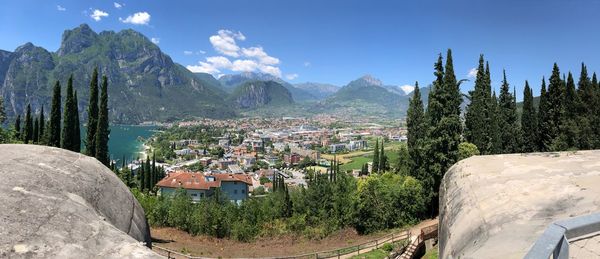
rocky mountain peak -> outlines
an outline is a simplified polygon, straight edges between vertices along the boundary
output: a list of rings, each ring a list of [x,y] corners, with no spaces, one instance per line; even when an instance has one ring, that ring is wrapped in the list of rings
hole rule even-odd
[[[61,56],[74,53],[78,53],[88,47],[92,46],[96,41],[99,35],[93,31],[87,24],[81,24],[80,26],[71,30],[65,30],[62,36],[61,46],[58,51],[58,55]]]
[[[376,78],[371,75],[367,74],[358,79],[359,80],[363,81],[367,84],[370,85],[381,86],[383,85],[382,81]]]

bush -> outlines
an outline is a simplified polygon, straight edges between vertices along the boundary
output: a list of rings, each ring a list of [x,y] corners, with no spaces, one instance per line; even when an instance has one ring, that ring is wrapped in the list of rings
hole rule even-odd
[[[391,252],[393,249],[394,248],[392,244],[390,243],[386,243],[380,248],[383,250],[387,252]]]

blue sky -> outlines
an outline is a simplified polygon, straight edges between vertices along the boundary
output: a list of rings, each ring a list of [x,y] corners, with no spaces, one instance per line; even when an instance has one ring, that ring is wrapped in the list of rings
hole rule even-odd
[[[411,85],[418,80],[423,87],[433,80],[432,67],[438,53],[453,49],[457,78],[468,78],[469,71],[476,66],[479,54],[483,53],[490,64],[495,88],[500,85],[502,69],[506,69],[509,83],[517,88],[519,99],[525,79],[529,79],[537,95],[541,77],[550,73],[553,61],[558,63],[562,71],[572,70],[578,78],[580,62],[585,61],[591,71],[600,71],[600,39],[599,26],[600,1],[530,1],[526,0],[484,1],[296,1],[267,0],[263,1],[138,1],[126,0],[114,1],[27,0],[13,1],[2,0],[0,11],[0,49],[12,50],[28,41],[53,51],[58,49],[62,32],[86,22],[96,31],[132,28],[156,40],[159,47],[177,62],[196,71],[208,71],[216,75],[246,71],[260,71],[275,74],[294,82],[312,81],[343,85],[364,74],[371,74],[388,84]],[[466,83],[463,90],[469,89],[473,83]]]

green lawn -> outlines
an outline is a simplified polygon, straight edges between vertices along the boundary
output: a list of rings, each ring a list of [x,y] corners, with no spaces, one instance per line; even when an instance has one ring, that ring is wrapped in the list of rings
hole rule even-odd
[[[375,249],[377,250],[373,250],[364,254],[356,255],[350,258],[355,259],[377,259],[386,258],[388,255],[388,253],[381,249]]]
[[[426,254],[421,258],[426,259],[438,259],[439,257],[439,252],[438,247],[436,244],[431,250],[426,252]]]
[[[341,165],[340,168],[343,171],[358,169],[361,169],[363,164],[368,162],[372,162],[373,156],[373,152],[366,153],[368,154],[361,155],[354,157],[349,157],[347,158],[353,161]],[[385,152],[386,156],[387,156],[391,166],[395,165],[398,159],[398,150],[399,146],[404,143],[395,142],[388,145],[386,142],[386,147]]]

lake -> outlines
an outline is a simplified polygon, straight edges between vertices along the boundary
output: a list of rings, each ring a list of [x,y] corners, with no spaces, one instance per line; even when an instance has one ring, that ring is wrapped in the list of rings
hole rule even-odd
[[[140,156],[140,152],[143,148],[143,140],[144,140],[152,136],[157,128],[156,126],[145,126],[123,125],[110,125],[109,151],[111,160],[116,160],[117,165],[120,166],[122,158],[125,157],[127,161],[131,161],[132,159],[136,159]],[[84,143],[86,127],[82,127],[82,148],[85,148]]]

